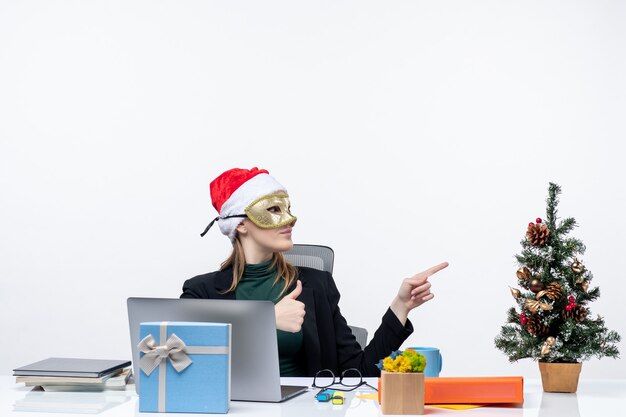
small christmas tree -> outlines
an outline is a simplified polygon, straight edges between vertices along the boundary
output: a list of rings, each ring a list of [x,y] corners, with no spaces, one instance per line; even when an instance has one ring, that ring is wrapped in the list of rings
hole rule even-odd
[[[581,362],[593,356],[618,358],[619,352],[615,344],[620,341],[620,334],[608,330],[602,317],[592,318],[588,305],[600,296],[599,287],[589,287],[593,277],[578,257],[584,254],[586,248],[580,240],[567,236],[577,224],[574,218],[568,218],[558,221],[557,216],[558,195],[562,192],[558,185],[550,182],[547,202],[546,219],[537,218],[535,222],[529,223],[525,238],[521,241],[522,251],[516,258],[520,267],[517,271],[518,285],[524,289],[510,288],[519,308],[512,307],[508,312],[507,321],[495,339],[495,346],[505,353],[512,363],[525,357],[548,362]]]

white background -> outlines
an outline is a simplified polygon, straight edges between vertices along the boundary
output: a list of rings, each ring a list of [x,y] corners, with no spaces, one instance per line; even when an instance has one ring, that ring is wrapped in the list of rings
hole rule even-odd
[[[405,345],[439,345],[445,358],[442,376],[515,375],[538,377],[537,365],[528,359],[511,365],[493,342],[513,301],[508,286],[517,285],[515,259],[528,222],[544,215],[549,181],[562,185],[560,215],[575,217],[580,226],[572,233],[588,246],[583,260],[603,294],[590,310],[605,317],[607,326],[626,337],[624,244],[626,203],[623,184],[626,93],[626,3],[617,1],[122,1],[0,0],[0,327],[2,331],[0,374],[10,374],[12,368],[51,356],[130,358],[125,298],[132,296],[179,297],[184,279],[216,269],[230,251],[230,242],[215,229],[202,239],[198,235],[215,215],[208,194],[208,181],[230,167],[266,167],[290,192],[297,221],[294,242],[326,244],[336,249],[335,278],[342,294],[341,308],[350,323],[366,327],[372,335],[402,279],[444,260],[451,266],[432,278],[435,299],[411,313],[416,330]],[[625,378],[624,360],[592,359],[583,366],[583,378]]]

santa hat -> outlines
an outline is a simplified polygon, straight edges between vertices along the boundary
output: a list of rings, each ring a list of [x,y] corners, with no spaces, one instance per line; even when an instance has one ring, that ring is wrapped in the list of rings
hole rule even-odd
[[[235,242],[236,228],[246,217],[244,210],[251,203],[261,197],[281,191],[287,192],[285,188],[272,177],[267,170],[255,168],[249,169],[234,168],[224,172],[210,183],[210,192],[212,204],[219,214],[209,225],[200,236],[204,236],[216,220],[218,222],[221,232]]]

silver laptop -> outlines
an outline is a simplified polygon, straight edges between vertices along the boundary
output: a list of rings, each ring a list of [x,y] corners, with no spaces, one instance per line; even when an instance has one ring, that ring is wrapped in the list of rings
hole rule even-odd
[[[127,303],[132,353],[132,360],[137,392],[139,392],[139,363],[140,353],[137,347],[139,340],[140,323],[158,321],[192,321],[226,323],[232,323],[231,372],[231,400],[247,401],[280,402],[307,391],[308,386],[281,386],[275,319],[274,304],[268,301],[190,299],[149,298],[129,297]]]

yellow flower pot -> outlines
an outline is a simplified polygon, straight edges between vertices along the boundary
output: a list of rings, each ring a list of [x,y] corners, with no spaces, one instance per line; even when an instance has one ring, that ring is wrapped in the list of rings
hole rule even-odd
[[[381,397],[381,409],[383,414],[424,414],[424,373],[400,373],[381,371],[380,391]]]

